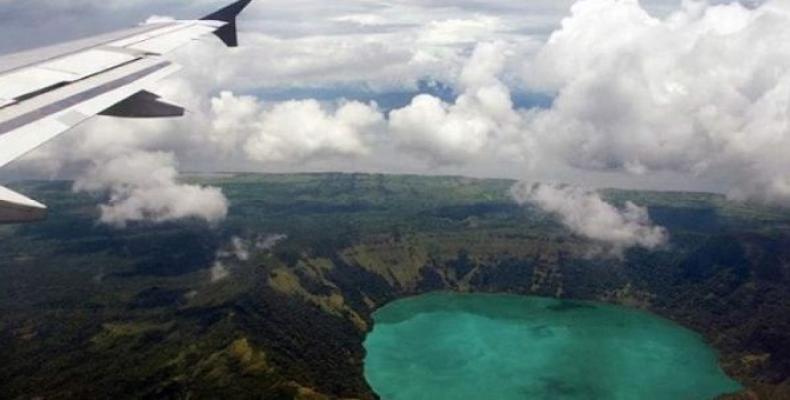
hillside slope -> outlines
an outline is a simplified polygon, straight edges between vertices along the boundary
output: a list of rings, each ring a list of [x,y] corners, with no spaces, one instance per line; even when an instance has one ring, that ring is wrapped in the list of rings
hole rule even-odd
[[[653,221],[670,229],[671,245],[659,251],[629,250],[623,258],[591,256],[598,244],[569,233],[553,217],[528,206],[520,208],[507,197],[512,181],[438,177],[324,174],[310,175],[245,175],[190,179],[222,187],[232,204],[228,220],[216,228],[193,220],[156,225],[136,224],[122,231],[96,224],[96,205],[104,199],[70,192],[70,182],[28,183],[15,186],[53,206],[50,220],[36,225],[0,227],[0,361],[0,398],[258,398],[273,399],[376,398],[362,377],[363,341],[375,309],[397,298],[437,290],[516,293],[604,301],[648,309],[699,331],[720,353],[724,369],[751,389],[741,398],[790,399],[790,212],[728,202],[720,196],[707,194],[607,191],[606,198],[620,205],[628,199],[647,206]]]

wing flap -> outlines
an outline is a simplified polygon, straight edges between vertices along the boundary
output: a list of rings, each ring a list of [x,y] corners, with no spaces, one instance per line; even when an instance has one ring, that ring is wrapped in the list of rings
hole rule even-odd
[[[140,56],[125,52],[114,51],[110,49],[101,48],[92,49],[46,63],[41,65],[41,68],[72,74],[76,80],[81,79],[140,58]]]
[[[160,59],[149,58],[113,71],[112,73],[99,75],[88,80],[65,88],[59,91],[45,94],[43,98],[14,105],[0,111],[0,167],[31,151],[60,134],[72,128],[142,90],[147,86],[177,71],[181,67]],[[4,114],[9,114],[10,119],[4,120]]]
[[[15,101],[38,92],[61,84],[74,82],[132,61],[141,58],[128,52],[122,52],[99,49],[92,49],[31,67],[19,70],[0,76],[0,99],[6,102]]]
[[[6,75],[0,76],[0,99],[7,101],[12,101],[31,94],[73,79],[74,75],[69,73],[50,70],[38,67],[32,67],[10,73]]]

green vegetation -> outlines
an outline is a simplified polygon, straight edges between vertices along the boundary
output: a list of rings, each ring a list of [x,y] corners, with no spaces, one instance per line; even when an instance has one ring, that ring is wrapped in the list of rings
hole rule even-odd
[[[30,182],[11,186],[51,205],[51,219],[39,224],[0,227],[0,372],[0,398],[258,398],[273,399],[374,398],[362,374],[363,343],[374,310],[394,299],[435,290],[518,293],[603,301],[645,308],[699,331],[720,351],[724,369],[764,399],[787,397],[790,386],[790,211],[728,202],[720,196],[704,194],[607,191],[606,196],[617,204],[628,200],[647,205],[654,221],[669,228],[673,242],[661,251],[629,250],[623,260],[588,257],[597,244],[569,233],[551,217],[528,206],[519,208],[508,197],[511,181],[442,177],[324,174],[281,175],[244,175],[188,178],[193,181],[220,186],[231,201],[230,217],[216,228],[191,220],[160,224],[138,223],[121,230],[97,224],[97,205],[105,199],[71,192],[70,182]],[[251,253],[248,260],[227,257],[232,237],[244,239]],[[229,274],[226,279],[212,279],[211,269],[219,257]],[[288,236],[271,249],[255,244],[275,233]]]

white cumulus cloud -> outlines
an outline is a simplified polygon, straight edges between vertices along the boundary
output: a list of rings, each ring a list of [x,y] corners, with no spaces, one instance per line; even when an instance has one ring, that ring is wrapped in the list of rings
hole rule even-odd
[[[556,215],[566,227],[576,234],[610,245],[615,254],[621,254],[623,250],[636,246],[648,249],[655,249],[666,244],[668,240],[667,230],[655,225],[651,222],[646,208],[638,206],[628,201],[623,209],[619,209],[603,200],[599,194],[578,187],[549,184],[534,184],[520,183],[511,188],[513,197],[520,204],[532,203],[545,211]]]
[[[245,149],[251,159],[261,161],[296,161],[305,160],[318,155],[328,155],[351,156],[366,154],[369,150],[363,137],[367,131],[383,121],[383,117],[375,107],[358,102],[348,102],[333,112],[326,110],[315,100],[281,102],[262,114],[258,131],[246,142]]]
[[[171,154],[158,152],[136,152],[94,163],[76,182],[74,186],[76,191],[109,192],[111,197],[108,204],[100,206],[102,222],[123,228],[128,222],[148,220],[159,222],[191,217],[204,219],[210,223],[217,223],[226,217],[228,207],[227,200],[219,189],[179,183],[174,159]]]
[[[212,138],[226,149],[242,146],[249,160],[263,162],[302,162],[316,157],[335,156],[358,156],[367,154],[369,150],[366,138],[375,128],[383,123],[383,116],[374,105],[357,102],[346,102],[339,105],[335,110],[331,110],[315,100],[289,101],[274,104],[269,107],[250,96],[237,96],[230,92],[223,92],[211,101],[213,114],[212,125],[213,131]]]
[[[648,176],[654,172],[673,172],[722,183],[732,197],[790,204],[790,85],[790,3],[784,0],[770,0],[759,6],[746,7],[738,3],[712,5],[706,2],[686,1],[679,10],[665,18],[652,17],[636,0],[582,0],[574,5],[571,14],[553,34],[527,69],[527,79],[533,87],[554,92],[557,96],[552,107],[537,114],[530,124],[531,137],[538,140],[542,151],[549,152],[576,168],[630,173]]]
[[[459,82],[462,93],[452,105],[434,96],[425,94],[415,97],[409,105],[390,113],[390,130],[395,139],[402,148],[427,158],[436,165],[463,164],[479,156],[486,150],[512,136],[519,128],[521,117],[514,109],[510,91],[498,78],[504,67],[508,53],[506,46],[502,43],[484,43],[478,45],[462,71]]]

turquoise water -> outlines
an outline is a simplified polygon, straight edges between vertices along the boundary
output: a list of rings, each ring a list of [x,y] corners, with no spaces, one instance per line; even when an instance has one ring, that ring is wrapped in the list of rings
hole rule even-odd
[[[384,307],[375,314],[375,327],[364,343],[368,353],[364,363],[367,380],[383,400],[511,400],[605,399],[610,400],[707,400],[741,388],[738,383],[728,378],[718,366],[716,354],[693,332],[649,313],[596,303],[559,301],[554,299],[501,295],[466,295],[439,293],[401,300]]]

